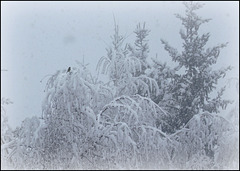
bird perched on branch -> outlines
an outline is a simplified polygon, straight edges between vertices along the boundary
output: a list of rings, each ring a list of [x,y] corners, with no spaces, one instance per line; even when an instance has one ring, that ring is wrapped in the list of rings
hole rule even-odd
[[[68,72],[72,71],[71,70],[71,67],[69,67],[67,71]]]

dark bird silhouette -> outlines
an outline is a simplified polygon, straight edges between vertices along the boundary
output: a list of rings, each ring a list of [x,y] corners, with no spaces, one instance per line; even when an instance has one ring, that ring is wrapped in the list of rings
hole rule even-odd
[[[70,72],[71,68],[70,66],[67,71],[68,72]]]

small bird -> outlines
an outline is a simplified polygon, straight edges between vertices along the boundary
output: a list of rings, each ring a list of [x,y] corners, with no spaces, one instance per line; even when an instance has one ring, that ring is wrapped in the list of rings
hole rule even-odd
[[[70,72],[71,68],[70,66],[67,71],[68,72]]]

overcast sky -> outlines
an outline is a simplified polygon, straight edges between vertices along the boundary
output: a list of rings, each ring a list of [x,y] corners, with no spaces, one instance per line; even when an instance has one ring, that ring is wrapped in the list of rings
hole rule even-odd
[[[1,71],[1,97],[10,98],[14,103],[6,107],[7,113],[11,127],[14,128],[19,125],[24,118],[36,115],[41,116],[41,106],[44,96],[44,89],[47,79],[40,83],[41,79],[48,74],[53,74],[60,69],[66,69],[70,66],[77,66],[75,60],[82,61],[82,57],[84,56],[91,72],[95,73],[96,64],[100,57],[106,55],[105,49],[111,41],[110,37],[113,33],[113,13],[120,28],[120,33],[130,35],[125,42],[133,43],[135,37],[132,33],[135,29],[138,22],[142,23],[146,21],[146,27],[151,30],[149,37],[148,36],[150,49],[149,58],[154,57],[158,54],[158,58],[171,64],[169,55],[164,51],[163,46],[160,41],[161,38],[168,41],[174,47],[181,49],[181,39],[179,33],[180,28],[182,28],[181,21],[174,16],[175,13],[184,14],[184,5],[180,2],[141,2],[58,2],[54,1],[50,2],[23,2],[1,2],[1,69],[7,69],[8,71]],[[205,6],[197,11],[201,17],[213,19],[208,23],[203,25],[199,30],[203,33],[210,32],[211,36],[207,46],[213,46],[220,43],[229,42],[228,47],[222,50],[216,68],[231,65],[235,67],[226,77],[238,77],[239,67],[239,2],[213,2],[204,2]],[[226,95],[232,98],[238,98],[235,90],[233,89]]]

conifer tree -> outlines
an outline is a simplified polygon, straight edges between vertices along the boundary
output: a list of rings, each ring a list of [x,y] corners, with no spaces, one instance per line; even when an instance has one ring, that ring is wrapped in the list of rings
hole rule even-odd
[[[97,70],[99,71],[101,70],[103,74],[108,74],[109,76],[110,82],[113,82],[113,86],[115,90],[115,97],[123,95],[133,95],[138,94],[146,97],[150,97],[151,93],[158,94],[158,86],[155,80],[147,76],[144,72],[147,67],[146,62],[147,55],[148,51],[148,46],[146,42],[145,38],[148,34],[149,31],[145,29],[145,23],[142,29],[139,23],[135,32],[137,36],[137,40],[135,41],[136,49],[131,46],[127,44],[123,45],[125,37],[119,34],[119,27],[115,23],[114,34],[113,36],[111,36],[112,40],[112,44],[107,50],[107,56],[101,57],[97,65]],[[128,53],[131,52],[131,54]]]
[[[146,69],[149,68],[149,65],[146,60],[148,56],[149,50],[148,40],[146,38],[149,34],[150,30],[146,29],[145,26],[145,22],[141,28],[141,24],[139,23],[136,28],[134,32],[136,35],[136,39],[134,43],[135,47],[129,44],[128,47],[129,52],[130,50],[130,56],[133,56],[139,59],[141,63],[141,71],[137,72],[136,75],[137,76],[144,74]]]
[[[180,29],[180,34],[183,41],[182,48],[183,46],[183,50],[180,54],[178,50],[170,46],[167,41],[161,40],[162,43],[174,62],[178,65],[175,69],[175,73],[167,91],[171,94],[171,101],[169,99],[168,110],[175,115],[172,125],[176,128],[184,125],[196,114],[202,111],[205,111],[218,113],[221,106],[224,109],[230,101],[221,99],[225,88],[224,86],[219,92],[218,90],[216,98],[211,98],[210,95],[216,88],[219,79],[224,77],[227,71],[231,69],[231,66],[217,70],[213,70],[212,66],[217,62],[221,49],[227,46],[227,43],[220,44],[214,47],[206,48],[206,45],[210,37],[210,33],[200,34],[199,29],[201,25],[210,21],[210,19],[203,19],[194,12],[204,5],[196,2],[183,2],[186,8],[184,17],[176,13],[176,17],[181,20],[184,29]]]

